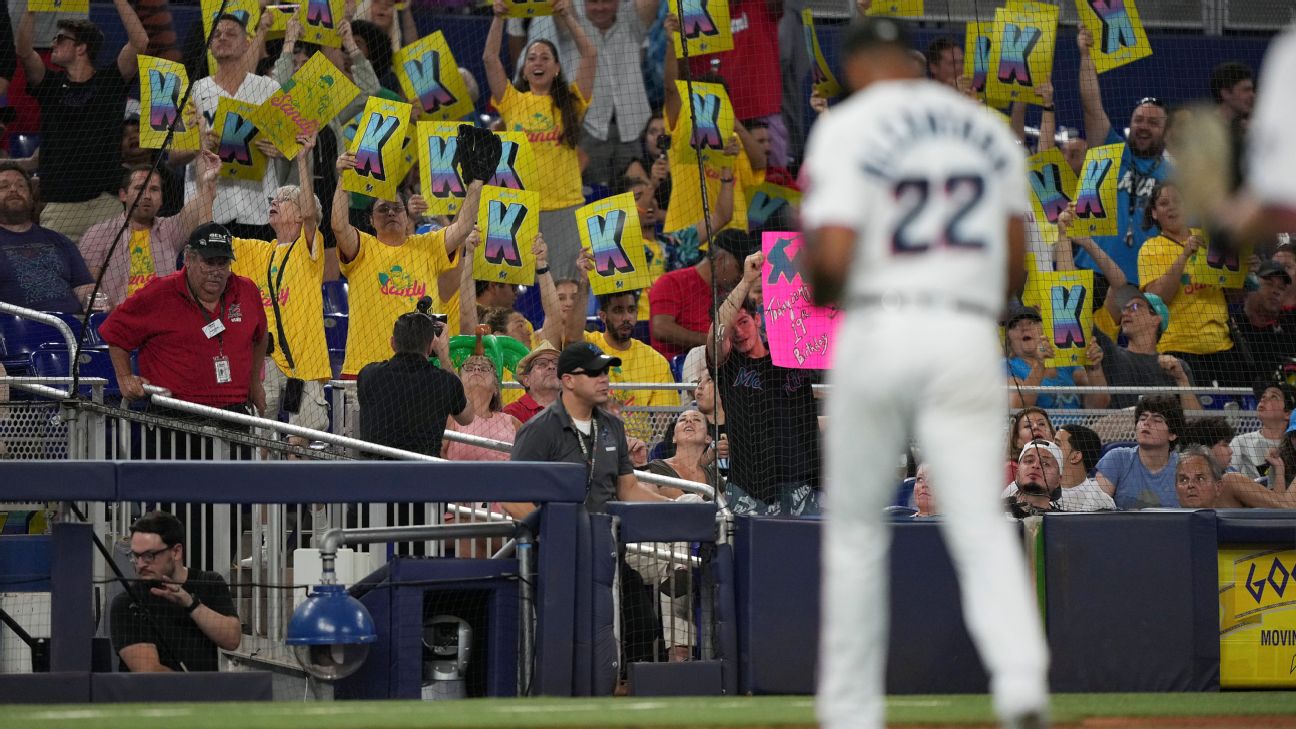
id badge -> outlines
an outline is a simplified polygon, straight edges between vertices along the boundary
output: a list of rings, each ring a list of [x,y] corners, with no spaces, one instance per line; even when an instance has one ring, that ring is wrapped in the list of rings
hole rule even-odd
[[[214,366],[216,381],[219,384],[225,384],[231,382],[231,373],[229,360],[225,355],[214,357]]]
[[[225,331],[225,326],[222,320],[216,319],[201,328],[206,337],[209,339],[218,335]]]

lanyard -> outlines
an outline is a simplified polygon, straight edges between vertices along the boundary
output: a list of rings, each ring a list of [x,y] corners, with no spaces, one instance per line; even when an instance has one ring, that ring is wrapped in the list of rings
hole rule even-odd
[[[575,430],[580,448],[587,463],[587,490],[592,483],[595,462],[597,455],[597,441],[598,431],[596,414],[591,414],[591,424],[590,443],[588,447],[585,442],[585,437],[573,421],[573,427]]]
[[[281,260],[277,278],[272,278],[272,273],[275,255],[278,246],[271,250],[267,265],[266,280],[274,313],[277,332],[276,343],[282,350],[289,368],[295,371],[295,364],[284,329],[278,300],[284,276],[292,255],[296,240],[289,244],[287,252]]]
[[[1136,220],[1136,213],[1138,209],[1138,191],[1146,180],[1155,177],[1165,157],[1159,157],[1147,174],[1141,173],[1133,160],[1133,156],[1131,152],[1131,163],[1130,167],[1131,185],[1127,200],[1127,218],[1128,222],[1125,240],[1127,247],[1133,247],[1133,232],[1136,224],[1141,231],[1144,227],[1142,221]]]
[[[209,326],[214,321],[219,321],[226,310],[225,298],[226,292],[222,291],[220,299],[220,303],[215,318],[201,302],[186,278],[186,284],[192,297],[193,302],[201,313]],[[216,334],[220,354],[223,356],[223,333],[224,329]]]

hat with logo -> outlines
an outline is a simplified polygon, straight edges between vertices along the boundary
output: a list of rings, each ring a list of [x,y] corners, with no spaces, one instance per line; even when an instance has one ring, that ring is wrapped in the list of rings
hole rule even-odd
[[[231,260],[235,258],[232,246],[232,235],[226,227],[217,223],[206,223],[195,228],[189,237],[187,247],[206,259],[225,257]]]
[[[1122,309],[1136,299],[1144,301],[1160,319],[1159,332],[1163,334],[1168,328],[1170,321],[1170,312],[1161,297],[1156,294],[1143,291],[1132,285],[1128,285],[1108,295],[1115,295],[1118,308]]]
[[[616,357],[608,356],[594,344],[587,342],[578,342],[567,346],[560,354],[558,362],[558,376],[571,374],[578,370],[593,372],[602,370],[610,366],[621,366],[622,360]]]

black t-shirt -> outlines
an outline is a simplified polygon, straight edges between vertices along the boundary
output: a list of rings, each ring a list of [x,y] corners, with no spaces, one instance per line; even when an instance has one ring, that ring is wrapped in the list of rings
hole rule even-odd
[[[730,452],[729,480],[755,497],[768,502],[777,499],[779,486],[807,484],[819,489],[821,464],[817,406],[811,387],[821,377],[817,370],[786,369],[774,366],[769,355],[754,360],[734,350],[719,370],[718,382],[725,410]]]
[[[447,417],[463,411],[467,404],[463,386],[459,379],[416,354],[398,353],[389,360],[366,365],[358,374],[357,395],[360,407],[360,438],[391,447],[439,457]]]
[[[1296,314],[1284,313],[1271,326],[1259,327],[1253,325],[1245,314],[1235,317],[1237,330],[1245,340],[1255,363],[1250,373],[1249,381],[1271,377],[1278,367],[1289,359],[1296,356]],[[1245,358],[1239,350],[1237,354],[1238,365],[1243,367],[1247,366]]]
[[[120,184],[122,130],[128,85],[115,64],[98,71],[86,82],[71,82],[64,71],[47,70],[41,83],[28,89],[41,105],[40,197],[47,202],[79,202],[91,199],[103,192],[114,192]]]
[[[156,645],[160,663],[175,671],[180,671],[180,661],[191,671],[218,671],[218,654],[216,645],[205,635],[184,608],[148,591],[155,583],[141,582],[131,585],[136,601],[124,592],[115,598],[110,608],[111,640],[116,653],[128,646],[143,643]],[[222,615],[237,616],[229,587],[219,573],[191,570],[182,588],[195,596],[208,608]],[[118,671],[130,670],[122,661]]]
[[[1162,370],[1159,363],[1159,355],[1132,352],[1116,344],[1105,334],[1100,331],[1095,331],[1097,341],[1103,352],[1102,368],[1107,382],[1110,386],[1176,387],[1175,380]],[[1115,409],[1131,407],[1137,404],[1140,396],[1133,394],[1112,394],[1109,407]],[[1188,364],[1181,360],[1181,364],[1191,383],[1192,371]]]

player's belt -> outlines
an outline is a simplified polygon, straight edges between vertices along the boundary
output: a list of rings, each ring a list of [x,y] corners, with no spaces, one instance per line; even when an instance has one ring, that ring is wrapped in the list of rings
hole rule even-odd
[[[847,309],[879,308],[885,311],[894,312],[911,309],[945,310],[985,317],[998,320],[999,312],[987,306],[953,297],[930,294],[913,294],[888,293],[884,294],[866,294],[849,298]]]

